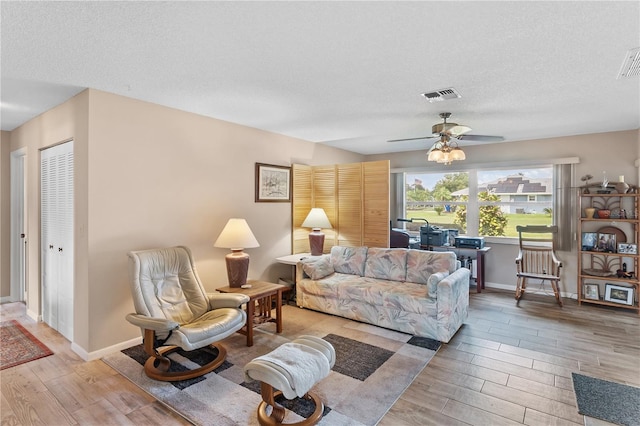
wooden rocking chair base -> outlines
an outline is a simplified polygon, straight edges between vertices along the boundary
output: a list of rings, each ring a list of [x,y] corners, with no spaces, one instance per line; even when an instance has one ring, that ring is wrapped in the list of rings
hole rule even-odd
[[[185,380],[201,376],[210,372],[221,365],[226,358],[227,353],[225,348],[221,344],[213,343],[208,346],[218,351],[218,354],[214,360],[198,368],[192,370],[172,372],[168,371],[172,361],[166,356],[182,348],[171,346],[157,352],[157,355],[150,356],[145,363],[144,368],[145,374],[152,379],[162,381],[176,381]]]
[[[556,300],[559,306],[563,308],[563,303],[560,294],[558,285],[559,277],[550,277],[546,275],[540,274],[518,274],[516,291],[515,298],[518,304],[525,292],[526,286],[526,282],[527,278],[532,278],[542,280],[542,281],[547,280],[550,282]]]
[[[277,426],[281,425],[292,426],[311,426],[317,424],[322,417],[324,410],[324,405],[322,401],[316,394],[309,392],[303,396],[304,398],[311,401],[315,404],[315,410],[310,416],[300,422],[292,423],[282,423],[285,415],[285,408],[275,402],[275,398],[281,395],[281,391],[274,392],[273,387],[267,383],[261,382],[261,392],[263,400],[259,405],[257,411],[258,422],[262,426]],[[270,416],[267,413],[267,408],[271,405],[272,409]]]

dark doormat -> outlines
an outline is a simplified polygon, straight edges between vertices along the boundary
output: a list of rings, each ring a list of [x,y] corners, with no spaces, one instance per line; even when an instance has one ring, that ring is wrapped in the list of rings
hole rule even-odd
[[[620,425],[629,426],[636,426],[640,425],[640,388],[629,386],[582,375],[576,373],[572,373],[574,389],[576,396],[579,413],[587,416],[596,418]]]

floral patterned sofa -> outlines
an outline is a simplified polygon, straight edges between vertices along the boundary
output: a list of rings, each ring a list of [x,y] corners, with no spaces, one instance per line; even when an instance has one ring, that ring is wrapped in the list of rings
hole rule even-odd
[[[393,249],[379,248],[333,246],[330,254],[304,258],[296,266],[296,285],[298,306],[344,317],[411,334],[448,342],[467,318],[469,301],[469,269],[461,268],[454,252],[436,252],[397,248]]]

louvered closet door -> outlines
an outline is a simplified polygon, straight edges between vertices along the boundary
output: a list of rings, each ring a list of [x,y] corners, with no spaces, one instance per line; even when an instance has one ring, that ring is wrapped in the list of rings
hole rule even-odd
[[[69,340],[73,340],[73,261],[74,257],[73,234],[73,208],[74,202],[73,179],[74,170],[73,149],[73,142],[71,141],[41,151],[41,232],[42,250],[41,263],[43,306],[43,320]]]

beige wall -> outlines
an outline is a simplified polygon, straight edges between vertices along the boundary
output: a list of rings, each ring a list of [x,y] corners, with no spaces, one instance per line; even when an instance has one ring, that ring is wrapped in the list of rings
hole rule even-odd
[[[40,235],[39,231],[40,203],[39,190],[40,150],[74,138],[75,177],[74,181],[75,201],[74,211],[76,224],[87,223],[87,184],[88,116],[89,95],[85,90],[68,101],[33,119],[11,132],[11,151],[26,147],[26,184],[27,188],[26,205],[26,230],[28,242],[27,297],[27,313],[34,318],[38,318],[41,313],[40,280]],[[77,225],[74,237],[75,255],[74,277],[75,281],[74,294],[74,343],[83,348],[87,347],[90,333],[88,315],[89,292],[88,287],[87,237],[85,233],[77,232]]]
[[[426,150],[419,152],[406,152],[387,155],[371,155],[366,157],[366,161],[390,159],[392,169],[413,168],[424,168],[429,171],[457,171],[462,168],[468,168],[505,162],[529,161],[571,157],[579,157],[580,163],[575,166],[575,178],[578,186],[582,184],[580,177],[588,173],[594,176],[594,181],[601,181],[604,170],[611,181],[617,181],[620,175],[625,175],[625,182],[639,184],[638,168],[635,164],[639,157],[639,144],[640,130],[585,135],[518,142],[506,144],[483,144],[465,147],[466,161],[446,166],[426,162]],[[492,250],[486,257],[487,264],[486,279],[488,283],[515,288],[515,259],[518,250],[516,244],[501,244],[491,243]],[[563,292],[570,295],[576,293],[577,255],[575,242],[572,252],[560,253],[560,257],[563,262]],[[571,213],[576,218],[577,212]]]
[[[278,277],[292,274],[289,266],[277,264],[273,258],[291,253],[291,203],[254,203],[254,163],[259,162],[287,166],[294,162],[312,165],[362,161],[361,155],[313,143],[171,109],[94,90],[86,90],[71,100],[16,129],[11,135],[12,150],[28,145],[28,219],[32,242],[39,227],[39,148],[72,138],[75,142],[76,197],[75,240],[76,245],[74,346],[81,352],[92,353],[140,336],[139,330],[129,325],[123,317],[133,310],[128,281],[127,251],[183,244],[192,248],[199,273],[208,291],[227,284],[224,257],[228,251],[212,246],[229,217],[246,218],[261,246],[247,251],[251,257],[249,278],[277,281]],[[30,251],[29,310],[40,313],[39,297],[35,301],[39,283],[39,249],[33,244]]]
[[[10,136],[9,132],[2,131],[0,134],[0,301],[8,300],[10,295],[10,197]]]

